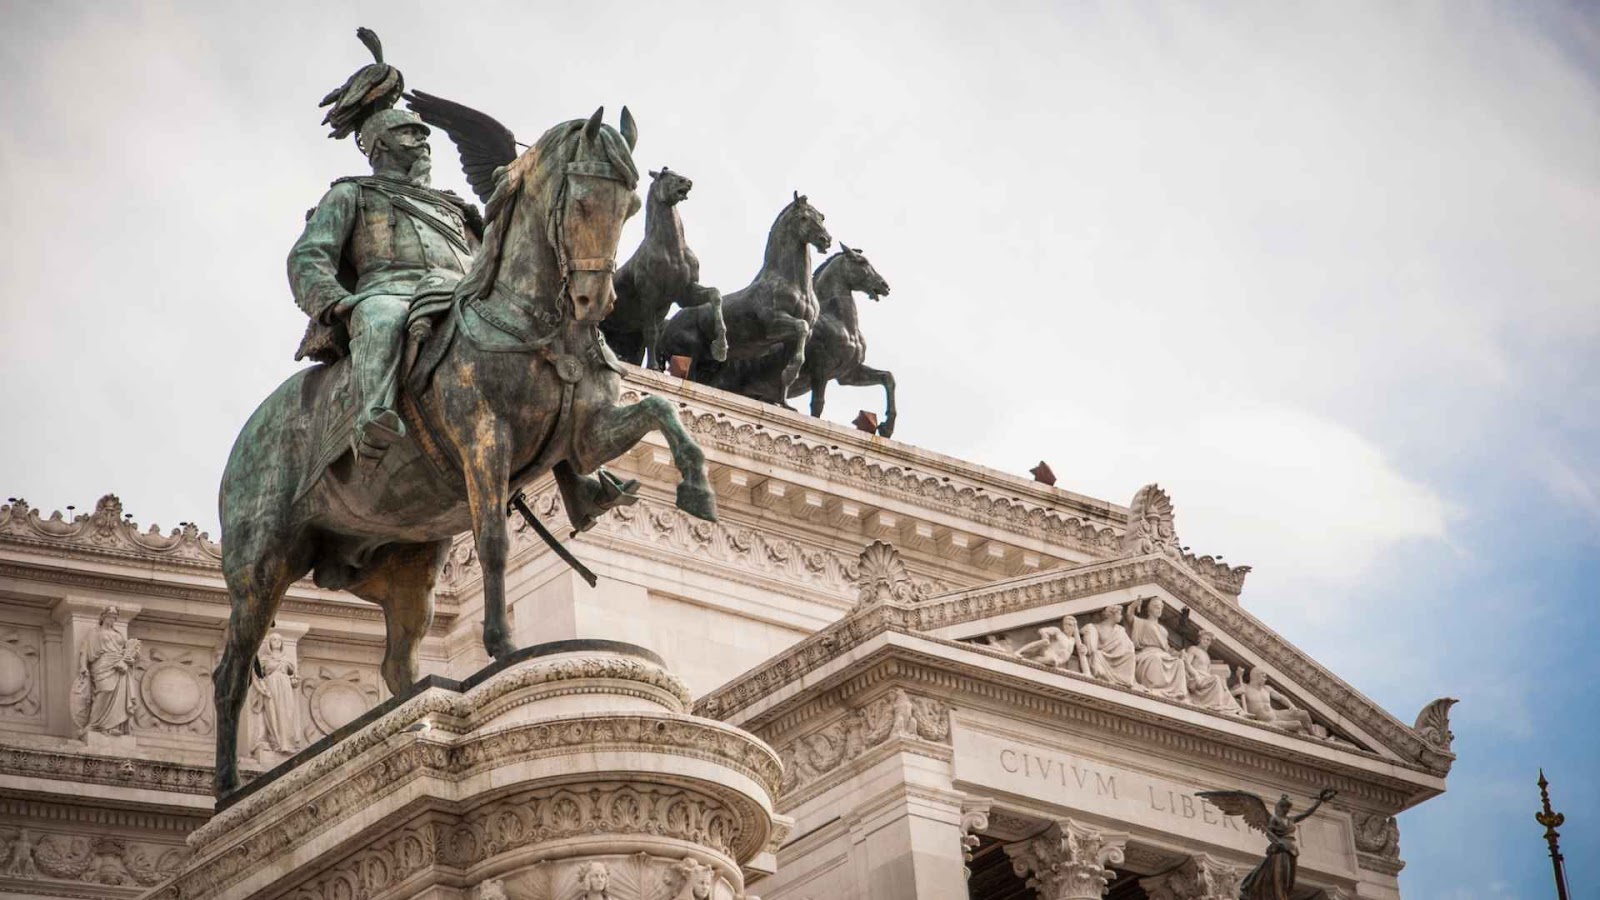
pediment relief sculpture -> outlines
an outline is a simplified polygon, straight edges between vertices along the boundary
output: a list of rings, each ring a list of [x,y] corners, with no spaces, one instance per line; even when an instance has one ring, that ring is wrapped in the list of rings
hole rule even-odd
[[[1222,643],[1216,634],[1191,622],[1187,609],[1174,613],[1163,598],[1150,595],[1125,604],[1113,604],[1026,627],[992,633],[968,640],[968,644],[1040,665],[1317,740],[1349,746],[1352,742],[1321,721],[1283,688],[1272,683],[1263,669],[1253,667],[1241,652]]]

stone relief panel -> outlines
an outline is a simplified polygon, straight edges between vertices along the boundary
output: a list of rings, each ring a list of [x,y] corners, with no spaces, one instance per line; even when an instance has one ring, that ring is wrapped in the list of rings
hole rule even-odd
[[[949,707],[937,700],[909,694],[902,689],[897,689],[863,706],[850,710],[847,715],[818,730],[788,742],[778,752],[785,768],[781,792],[785,794],[811,783],[893,737],[913,738],[947,744],[950,740]]]
[[[159,844],[113,836],[68,834],[0,827],[0,873],[10,877],[41,881],[68,881],[135,887],[155,885],[176,873],[187,857],[188,849],[180,845]]]
[[[38,628],[0,624],[0,719],[34,722],[43,721],[40,674],[42,639],[42,630]]]
[[[305,702],[304,715],[300,717],[303,744],[308,745],[347,724],[378,704],[382,698],[379,672],[374,668],[332,662],[307,664],[300,678],[299,692]]]
[[[603,784],[574,789],[545,789],[517,794],[474,811],[464,819],[444,818],[408,827],[296,887],[289,900],[344,900],[351,897],[384,897],[387,890],[436,865],[467,870],[502,853],[537,844],[599,834],[642,835],[687,841],[727,854],[737,842],[739,826],[735,816],[718,801],[690,790]],[[475,896],[504,896],[508,900],[583,900],[595,896],[625,900],[735,900],[735,887],[693,856],[670,859],[639,853],[540,863],[479,885]]]
[[[214,661],[213,651],[208,648],[177,644],[145,641],[140,659],[132,669],[132,684],[134,688],[133,719],[135,732],[170,735],[211,736],[215,730],[211,678]]]
[[[642,853],[628,855],[607,855],[569,860],[540,862],[524,870],[480,883],[469,896],[476,900],[732,900],[743,895],[713,868],[689,856],[674,860]]]
[[[1242,656],[1219,642],[1214,634],[1190,623],[1187,610],[1172,611],[1160,597],[1143,597],[1134,602],[981,636],[965,643],[1061,671],[1067,672],[1321,741],[1355,746],[1326,723],[1320,721],[1271,683],[1263,670],[1248,665]]]

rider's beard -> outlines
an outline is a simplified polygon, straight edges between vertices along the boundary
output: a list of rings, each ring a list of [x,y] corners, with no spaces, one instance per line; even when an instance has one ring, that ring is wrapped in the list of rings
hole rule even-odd
[[[428,185],[431,177],[431,155],[423,153],[416,156],[413,160],[408,170],[407,177],[412,183],[420,185]]]

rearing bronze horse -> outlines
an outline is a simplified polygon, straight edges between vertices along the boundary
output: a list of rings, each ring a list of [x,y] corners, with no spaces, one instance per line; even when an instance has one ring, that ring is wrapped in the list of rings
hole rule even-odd
[[[430,382],[401,400],[412,439],[392,445],[375,471],[359,472],[347,456],[317,474],[326,423],[344,399],[349,363],[316,366],[292,375],[250,416],[230,454],[220,489],[224,572],[233,604],[224,647],[213,681],[218,712],[215,785],[219,796],[237,787],[237,727],[252,662],[289,584],[311,571],[323,587],[342,588],[385,608],[388,641],[381,671],[389,690],[399,694],[418,678],[417,650],[434,614],[432,590],[453,534],[472,529],[484,575],[484,648],[496,658],[513,652],[505,613],[506,505],[513,489],[553,470],[575,525],[581,526],[616,499],[614,486],[583,474],[624,453],[651,429],[663,433],[682,477],[676,503],[693,516],[715,520],[715,504],[702,455],[668,403],[656,396],[619,408],[620,369],[596,328],[613,304],[615,257],[623,222],[640,208],[631,151],[637,134],[625,109],[621,133],[602,124],[599,110],[591,117],[558,124],[525,153],[480,173],[493,181],[484,247],[456,291],[440,337],[447,349],[422,355],[438,360]],[[499,152],[515,150],[507,131]]]
[[[795,192],[793,200],[778,215],[769,233],[762,267],[750,285],[723,298],[722,315],[725,324],[727,348],[725,364],[712,354],[714,334],[710,310],[704,306],[680,310],[668,323],[661,342],[663,357],[686,356],[692,359],[689,378],[786,407],[785,399],[805,360],[806,341],[820,309],[812,284],[810,249],[826,252],[831,244],[822,213],[810,205],[806,197]]]

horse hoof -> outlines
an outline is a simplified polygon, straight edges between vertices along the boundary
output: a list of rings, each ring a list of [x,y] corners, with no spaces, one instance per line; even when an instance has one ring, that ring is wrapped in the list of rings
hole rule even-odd
[[[717,521],[715,496],[713,492],[705,487],[692,485],[687,482],[680,482],[677,489],[676,504],[683,511],[698,518],[713,522]]]
[[[516,648],[509,639],[501,638],[494,640],[485,639],[485,650],[495,660],[506,658],[515,652]]]
[[[894,425],[892,421],[887,420],[878,426],[877,432],[879,436],[886,438],[891,438],[894,430]]]
[[[726,340],[717,340],[712,344],[711,353],[713,359],[718,362],[725,362],[727,358],[728,348],[728,344]]]

